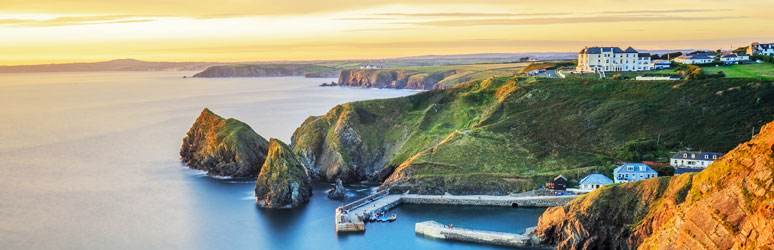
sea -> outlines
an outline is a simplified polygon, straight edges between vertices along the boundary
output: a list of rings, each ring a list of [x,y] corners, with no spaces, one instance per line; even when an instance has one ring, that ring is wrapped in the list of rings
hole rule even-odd
[[[528,208],[402,205],[391,211],[399,217],[394,223],[368,223],[366,233],[337,234],[334,229],[334,209],[343,202],[328,199],[324,193],[332,185],[317,182],[310,203],[297,209],[266,209],[257,207],[253,191],[255,180],[207,177],[204,172],[188,169],[180,162],[179,151],[183,137],[204,107],[224,117],[232,117],[245,122],[265,138],[275,137],[288,143],[293,132],[308,116],[323,115],[338,104],[360,100],[397,97],[415,94],[416,90],[371,89],[340,87],[318,87],[322,83],[337,80],[294,77],[255,78],[182,78],[196,72],[101,72],[71,73],[50,73],[0,74],[0,249],[76,249],[80,250],[99,249],[276,249],[280,250],[313,249],[500,249],[500,247],[427,238],[414,234],[414,223],[430,220],[461,227],[519,233],[536,224],[544,209]],[[375,192],[376,187],[364,184],[350,184],[346,203]]]

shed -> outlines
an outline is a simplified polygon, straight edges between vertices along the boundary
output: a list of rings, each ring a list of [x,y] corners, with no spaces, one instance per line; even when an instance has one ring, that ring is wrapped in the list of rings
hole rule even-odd
[[[566,190],[567,185],[568,181],[567,178],[561,175],[560,175],[555,178],[554,178],[552,182],[554,191],[555,190]]]

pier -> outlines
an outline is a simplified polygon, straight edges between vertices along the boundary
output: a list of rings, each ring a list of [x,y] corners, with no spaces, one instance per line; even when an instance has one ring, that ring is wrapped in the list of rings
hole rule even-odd
[[[389,189],[387,189],[342,206],[336,209],[335,222],[336,232],[361,232],[365,231],[365,220],[372,214],[384,212],[404,203],[409,204],[429,204],[452,205],[498,206],[521,207],[550,207],[564,205],[579,195],[549,196],[519,196],[467,195],[429,195],[407,194],[390,194]]]
[[[479,230],[451,227],[434,221],[426,221],[415,224],[415,232],[420,235],[433,238],[453,240],[464,241],[479,243],[505,246],[512,247],[522,247],[535,246],[539,244],[538,239],[533,234],[536,227],[528,228],[524,234],[516,234],[500,232]]]

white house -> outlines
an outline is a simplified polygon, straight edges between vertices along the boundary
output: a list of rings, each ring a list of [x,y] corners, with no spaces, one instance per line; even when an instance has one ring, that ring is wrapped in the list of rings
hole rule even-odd
[[[380,69],[384,67],[379,65],[365,64],[367,65],[362,65],[361,64],[360,69]]]
[[[598,188],[613,183],[613,180],[611,180],[607,177],[601,174],[592,174],[583,178],[579,183],[580,190],[588,190],[588,191],[597,189]]]
[[[701,168],[705,168],[717,159],[723,155],[722,153],[711,152],[691,151],[681,151],[671,157],[670,161],[670,165],[676,168],[679,167]]]
[[[614,169],[614,177],[615,183],[629,182],[642,180],[650,178],[658,177],[658,173],[647,165],[642,163],[627,163]]]
[[[643,71],[652,69],[650,55],[649,53],[640,53],[631,47],[623,50],[618,47],[586,47],[578,53],[578,65],[575,70],[578,72],[597,72],[602,71],[606,72],[613,71]]]
[[[653,61],[651,64],[652,69],[667,69],[671,67],[671,62],[667,60],[653,60]]]
[[[753,42],[747,49],[747,54],[750,55],[758,54],[763,55],[774,56],[774,43],[765,44],[761,44],[757,42]]]
[[[698,54],[688,55],[682,55],[674,59],[674,61],[683,64],[697,64],[710,63],[714,60],[715,54],[703,53],[696,53]]]
[[[743,61],[747,61],[750,59],[748,55],[740,53],[726,53],[720,57],[721,61],[725,64],[737,64]]]

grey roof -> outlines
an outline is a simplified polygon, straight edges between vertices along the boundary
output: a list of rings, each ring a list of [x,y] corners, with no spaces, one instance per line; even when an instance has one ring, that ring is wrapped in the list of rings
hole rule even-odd
[[[555,176],[554,181],[560,178],[564,179],[566,182],[567,178],[562,175],[560,175],[556,177]]]
[[[629,47],[623,52],[626,53],[638,53],[638,51],[637,51],[630,46],[631,47]]]
[[[703,170],[705,168],[694,168],[677,167],[675,170],[674,174],[676,175],[686,173],[699,172]]]
[[[654,60],[653,63],[657,65],[663,64],[670,65],[671,63],[670,61],[664,60]]]
[[[723,153],[712,152],[690,151],[681,151],[672,156],[672,159],[696,160],[714,160],[713,156],[717,156],[717,158],[722,157]],[[692,158],[692,155],[695,155],[695,158]],[[686,157],[682,157],[685,153]],[[707,156],[707,158],[704,157]]]
[[[700,53],[698,54],[688,55],[684,55],[677,57],[680,59],[713,59],[715,55],[711,54],[704,53]]]
[[[601,174],[592,174],[583,178],[579,183],[580,184],[590,184],[594,185],[598,184],[603,185],[612,184],[613,182],[612,180],[605,176]]]
[[[732,53],[730,54],[724,55],[721,57],[726,58],[733,58],[737,57],[737,55]]]
[[[764,49],[770,49],[774,48],[774,43],[764,44],[757,43],[759,44],[755,44],[754,46]]]
[[[649,57],[652,55],[649,53],[638,53],[638,57]]]
[[[614,169],[614,173],[617,174],[622,173],[620,174],[631,173],[658,173],[647,165],[642,163],[627,163]],[[634,169],[633,171],[630,171],[626,168],[633,165]],[[640,167],[641,167],[643,166],[645,167],[645,171],[640,171]]]
[[[598,47],[594,46],[596,47],[589,47],[585,48],[578,53],[581,54],[600,54],[603,52],[623,53],[625,52],[618,47]]]

